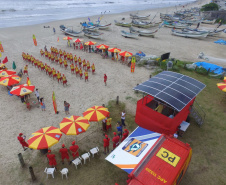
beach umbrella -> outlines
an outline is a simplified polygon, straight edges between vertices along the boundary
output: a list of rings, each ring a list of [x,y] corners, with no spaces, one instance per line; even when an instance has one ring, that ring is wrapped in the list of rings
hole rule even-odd
[[[223,81],[226,82],[226,77],[224,77]]]
[[[121,52],[121,49],[117,48],[109,48],[108,51],[110,52],[117,53]]]
[[[99,49],[106,49],[110,47],[107,45],[102,44],[97,46],[95,46]]]
[[[83,41],[84,40],[78,38],[73,42],[79,43]]]
[[[49,127],[45,127],[31,134],[33,135],[28,139],[27,143],[28,141],[29,148],[36,149],[46,149],[54,145],[59,142],[60,138],[61,138],[62,134],[59,128],[58,128],[51,126]]]
[[[221,90],[225,92],[226,92],[226,83],[222,83],[224,82],[220,83],[217,83],[217,87]]]
[[[66,117],[62,120],[60,124],[60,128],[61,132],[62,132],[67,135],[78,135],[84,132],[88,129],[90,125],[87,119],[83,117],[77,116],[71,115],[73,116]]]
[[[88,109],[84,112],[83,111],[83,116],[91,122],[95,122],[100,121],[107,117],[109,114],[109,113],[108,109],[102,106],[94,106]]]
[[[28,84],[24,84],[16,86],[11,89],[10,93],[18,96],[23,96],[29,94],[30,94],[34,91],[35,87],[36,86],[30,85],[28,87]]]
[[[6,77],[7,76],[16,74],[16,71],[10,70],[0,70],[0,77]]]
[[[21,78],[19,76],[15,75],[9,75],[11,76],[2,77],[0,80],[0,85],[9,86],[13,86],[11,85],[18,84],[20,82]]]
[[[89,42],[85,42],[85,45],[95,45],[96,43],[97,42],[87,41]]]
[[[72,38],[70,37],[64,37],[63,40],[72,40]]]
[[[5,64],[1,63],[0,64],[0,68],[1,70],[4,66],[5,68]]]
[[[131,52],[125,51],[118,54],[121,56],[128,57],[129,57],[133,55]]]

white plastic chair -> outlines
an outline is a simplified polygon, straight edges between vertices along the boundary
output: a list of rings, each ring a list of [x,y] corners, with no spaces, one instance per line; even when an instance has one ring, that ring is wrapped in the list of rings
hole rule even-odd
[[[44,171],[47,175],[47,179],[48,178],[48,174],[51,174],[54,179],[54,171],[56,171],[55,167],[53,168],[48,168],[46,167]]]
[[[75,166],[77,170],[77,167],[80,163],[82,166],[82,159],[83,158],[79,157],[72,161],[72,162]]]
[[[93,148],[90,150],[90,152],[93,156],[94,158],[94,154],[98,154],[99,150],[99,148],[97,147]]]
[[[68,177],[67,178],[68,169],[66,168],[64,168],[60,171],[62,175],[62,179],[63,179],[63,175],[67,176],[66,177],[67,179]]]
[[[90,162],[90,153],[88,152],[86,153],[81,156],[84,160],[84,165],[86,161],[86,159],[89,159]]]

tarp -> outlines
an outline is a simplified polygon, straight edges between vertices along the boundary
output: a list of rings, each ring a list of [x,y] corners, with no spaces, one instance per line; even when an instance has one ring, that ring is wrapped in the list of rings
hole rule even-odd
[[[195,64],[198,66],[200,66],[206,69],[207,70],[211,69],[210,70],[210,72],[212,72],[216,74],[222,74],[224,71],[222,67],[217,65],[205,62],[196,62]]]
[[[214,42],[215,43],[223,45],[226,45],[226,40],[220,39]]]
[[[139,52],[134,55],[140,56],[138,57],[142,57],[141,58],[146,56],[146,54],[140,51],[141,52]]]
[[[133,170],[151,148],[159,138],[161,134],[154,132],[148,130],[141,127],[137,127],[119,146],[108,155],[105,159],[130,174]]]

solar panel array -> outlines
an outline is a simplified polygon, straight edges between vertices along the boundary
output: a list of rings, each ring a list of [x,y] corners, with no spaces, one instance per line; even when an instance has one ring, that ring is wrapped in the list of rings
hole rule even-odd
[[[204,89],[206,85],[190,77],[177,73],[169,71],[163,71],[157,75],[141,84],[135,87],[134,90],[137,90],[148,94],[165,102],[173,107],[178,111],[180,111],[195,97]]]

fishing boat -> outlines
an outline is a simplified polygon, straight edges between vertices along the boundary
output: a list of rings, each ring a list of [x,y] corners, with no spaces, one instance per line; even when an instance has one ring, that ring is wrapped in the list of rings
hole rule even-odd
[[[61,31],[63,31],[67,28],[63,25],[61,25],[59,26]]]
[[[122,29],[121,34],[122,36],[126,38],[133,38],[137,39],[139,35],[135,33],[130,33],[123,30]]]
[[[216,19],[212,20],[201,20],[201,23],[208,24],[214,24],[216,20]]]
[[[148,22],[142,21],[132,20],[132,25],[136,27],[143,28],[150,28],[152,24],[152,22]]]
[[[96,31],[100,28],[96,26],[91,26],[86,23],[87,22],[80,23],[82,26],[84,30],[91,31]]]
[[[64,35],[69,35],[74,37],[78,37],[82,35],[83,31],[82,30],[77,32],[67,28],[63,30],[60,30],[64,33],[66,34]]]
[[[98,24],[94,24],[93,22],[88,22],[88,25],[93,26],[95,26],[102,30],[106,30],[110,28],[111,24],[112,23],[108,24],[103,24],[105,25],[100,24],[99,20],[98,22],[97,20]]]
[[[144,20],[149,18],[151,14],[146,16],[142,16],[137,14],[130,14],[130,18],[133,19],[137,19]]]
[[[122,22],[119,22],[115,20],[114,19],[115,25],[125,27],[131,27],[132,23],[128,23],[124,22],[120,21]]]
[[[172,34],[178,36],[189,38],[203,38],[207,37],[208,33],[209,32],[197,32],[187,31],[189,32],[185,31],[177,31],[174,29],[172,29]]]
[[[189,24],[173,23],[165,23],[164,21],[164,27],[174,28],[179,29],[187,28],[189,25]]]
[[[83,30],[85,36],[89,37],[87,38],[101,39],[101,35],[104,33],[93,32],[87,31],[88,30]]]
[[[140,36],[154,37],[154,36],[158,31],[160,29],[153,30],[155,31],[149,30],[137,30],[132,27],[129,28],[131,33],[136,33]]]
[[[218,30],[216,29],[212,30],[200,29],[196,29],[186,28],[182,30],[185,31],[189,31],[204,32],[208,32],[208,35],[206,36],[218,36],[220,33],[225,32],[226,32],[226,29],[222,29]]]

